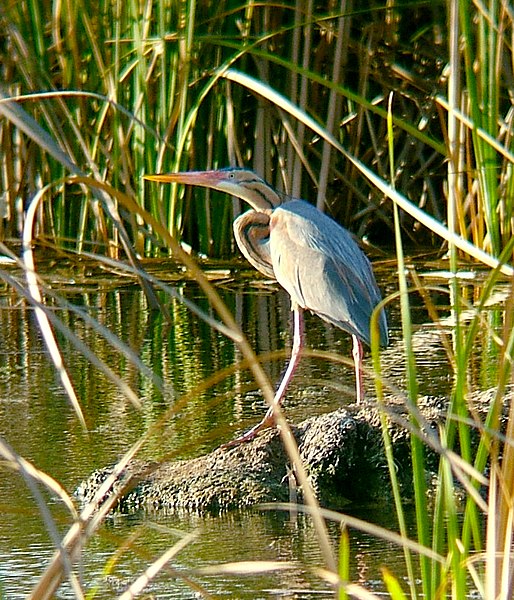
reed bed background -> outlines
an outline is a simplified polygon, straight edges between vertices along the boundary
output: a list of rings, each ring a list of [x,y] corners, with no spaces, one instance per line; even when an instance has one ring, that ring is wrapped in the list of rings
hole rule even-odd
[[[360,236],[395,252],[399,271],[398,295],[386,301],[400,303],[407,365],[407,402],[413,417],[404,425],[411,431],[418,547],[407,543],[402,497],[395,478],[394,453],[389,439],[378,348],[373,347],[378,401],[384,406],[384,438],[405,558],[411,577],[406,591],[388,571],[383,576],[392,598],[466,598],[473,591],[485,599],[513,597],[512,533],[514,488],[513,418],[501,429],[502,410],[511,415],[514,405],[502,407],[504,390],[512,375],[512,295],[502,323],[491,323],[484,309],[500,276],[512,277],[513,180],[512,118],[514,11],[508,2],[475,3],[465,0],[377,4],[296,2],[288,4],[221,2],[52,2],[23,0],[0,7],[1,52],[0,135],[3,158],[0,170],[0,250],[17,260],[23,237],[25,287],[2,269],[0,277],[35,308],[41,329],[79,418],[83,410],[60,359],[54,332],[60,321],[46,306],[51,292],[38,277],[31,253],[33,243],[89,257],[131,272],[146,290],[150,305],[165,310],[153,291],[157,285],[169,295],[174,292],[146,274],[140,263],[146,257],[171,255],[189,269],[216,308],[220,323],[197,311],[198,316],[219,327],[238,344],[265,396],[273,393],[251,350],[215,291],[177,241],[185,241],[198,252],[213,257],[232,255],[231,221],[242,208],[213,193],[155,186],[143,181],[145,173],[212,168],[237,164],[250,166],[289,195],[310,199]],[[409,295],[419,284],[405,274],[404,248],[428,246],[449,252],[448,271],[458,274],[463,256],[472,257],[491,270],[483,295],[466,304],[456,275],[450,280],[451,303],[456,325],[447,346],[454,374],[448,423],[434,434],[417,413],[416,367],[412,352]],[[31,481],[40,480],[66,501],[74,521],[58,555],[32,597],[49,597],[67,576],[78,598],[84,594],[70,567],[86,538],[94,534],[115,496],[97,512],[89,505],[79,518],[66,493],[35,472],[4,443],[1,453]],[[486,334],[497,347],[497,392],[485,423],[478,420],[469,403],[469,358],[477,339]],[[347,579],[348,547],[343,532],[338,566],[327,542],[321,513],[307,490],[308,507],[315,516],[328,570],[335,576],[339,597],[371,597]],[[424,455],[427,446],[441,453],[434,510],[428,510]],[[101,360],[91,361],[111,377],[137,406],[137,391],[126,389]],[[138,358],[113,337],[113,344],[151,378]],[[466,492],[465,508],[461,512],[453,494],[456,481]],[[348,525],[367,527],[342,515],[324,515]],[[146,437],[127,453],[117,471],[142,447]],[[473,319],[465,323],[459,318],[464,310],[473,310]],[[290,446],[291,457],[302,474],[296,451]],[[472,432],[480,438],[478,448],[471,443]]]
[[[285,113],[282,106],[223,76],[227,68],[236,69],[268,85],[311,116],[352,154],[387,181],[389,174],[385,118],[389,93],[394,92],[396,189],[441,222],[446,219],[446,166],[451,152],[457,183],[459,233],[498,255],[501,241],[509,238],[511,210],[498,207],[510,188],[509,170],[510,76],[507,41],[511,15],[506,4],[497,7],[493,22],[470,4],[461,3],[462,29],[472,43],[450,55],[448,7],[444,2],[354,6],[350,1],[321,7],[312,2],[291,4],[160,2],[47,3],[26,1],[1,9],[3,97],[19,97],[16,106],[4,101],[1,137],[6,159],[1,174],[3,238],[18,235],[23,203],[39,186],[57,181],[71,170],[56,154],[58,149],[80,171],[123,191],[198,250],[211,256],[229,255],[233,249],[229,218],[240,209],[211,193],[195,191],[194,211],[184,198],[191,191],[158,189],[143,182],[144,173],[243,164],[251,166],[285,192],[314,201],[358,234],[387,244],[393,229],[391,204],[363,179],[358,169],[303,123]],[[79,246],[97,240],[106,246],[116,242],[112,223],[89,191],[89,203],[74,185],[55,184],[50,207],[41,216],[41,232],[59,245]],[[127,214],[124,218],[138,252],[152,255],[160,248]],[[410,215],[402,214],[403,232],[413,243],[440,243]],[[458,125],[455,140],[447,138],[450,111]],[[472,67],[489,50],[492,55],[485,70]],[[495,140],[504,152],[484,141],[483,135]],[[481,25],[467,23],[472,14],[482,19]],[[455,96],[447,95],[450,75]],[[498,30],[495,44],[488,30]]]

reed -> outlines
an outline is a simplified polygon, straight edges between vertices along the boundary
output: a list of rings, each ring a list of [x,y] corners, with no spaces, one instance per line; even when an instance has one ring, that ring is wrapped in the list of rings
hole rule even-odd
[[[18,117],[25,121],[25,128],[14,120],[7,101],[0,104],[3,147],[9,160],[0,176],[5,199],[4,213],[11,217],[2,222],[4,238],[17,236],[18,191],[27,196],[71,171],[69,165],[55,159],[49,146],[54,145],[80,170],[131,194],[139,204],[161,220],[174,236],[181,236],[200,252],[213,256],[231,254],[230,219],[241,207],[228,205],[215,194],[193,191],[158,189],[142,182],[142,174],[158,171],[224,166],[230,163],[250,164],[273,183],[292,195],[322,200],[339,219],[362,235],[384,222],[392,231],[391,210],[361,182],[358,170],[313,135],[303,122],[286,117],[280,108],[223,77],[224,68],[234,67],[261,80],[325,125],[326,129],[369,166],[380,153],[380,139],[384,137],[386,83],[378,81],[379,67],[352,70],[366,55],[377,56],[373,43],[385,23],[388,41],[395,40],[401,13],[392,20],[382,11],[354,7],[347,1],[322,14],[308,3],[280,7],[232,2],[198,6],[194,1],[179,3],[164,0],[144,5],[103,2],[98,5],[57,4],[54,9],[39,0],[25,0],[2,10],[0,24],[9,48],[3,96],[18,99]],[[78,248],[95,241],[114,248],[119,244],[110,218],[87,190],[81,190],[88,202],[75,201],[78,190],[58,186],[39,229],[57,245]],[[439,131],[421,131],[411,120],[398,117],[397,121],[405,131],[405,138],[442,155],[445,147]],[[132,216],[123,216],[138,254],[159,254],[159,247]],[[371,18],[368,41],[351,36]],[[43,139],[31,136],[30,118],[48,133]],[[413,5],[420,22],[424,5]],[[427,176],[421,175],[426,189],[431,189]]]
[[[314,199],[357,232],[384,239],[378,232],[393,231],[392,209],[377,191],[363,182],[358,168],[320,140],[300,121],[286,117],[279,107],[222,77],[227,66],[257,78],[310,114],[354,155],[383,178],[388,179],[388,160],[383,151],[386,134],[386,99],[391,88],[396,92],[395,114],[396,190],[437,220],[444,220],[449,195],[455,203],[457,233],[497,257],[511,234],[512,160],[510,124],[512,117],[508,95],[511,12],[505,4],[495,2],[488,12],[463,1],[443,19],[445,4],[409,3],[409,7],[369,8],[342,2],[329,13],[318,13],[310,3],[280,7],[232,3],[204,5],[163,1],[144,5],[103,2],[98,6],[57,3],[55,10],[39,0],[25,0],[2,9],[0,26],[11,52],[5,55],[3,97],[18,99],[18,113],[25,112],[25,129],[15,120],[5,99],[0,106],[3,149],[7,160],[0,176],[3,190],[1,236],[16,237],[19,192],[26,196],[66,174],[71,169],[53,156],[48,145],[55,144],[76,167],[130,194],[176,236],[182,236],[198,251],[215,257],[232,253],[229,220],[240,207],[231,206],[210,192],[157,189],[142,182],[142,175],[149,172],[222,166],[231,163],[249,164],[287,193]],[[73,201],[77,191],[64,186],[57,189],[39,229],[58,244],[80,248],[94,240],[116,247],[117,235],[100,205],[83,190],[87,203]],[[139,254],[159,254],[159,248],[133,217],[123,216]],[[408,242],[438,243],[430,233],[414,234],[417,217],[402,217],[401,226]],[[48,133],[37,140],[30,134],[30,117]],[[444,39],[462,35],[466,43],[447,47]],[[446,161],[452,165],[453,181],[446,185]],[[445,95],[446,73],[450,73],[451,94]],[[447,126],[453,118],[456,126],[451,132]]]

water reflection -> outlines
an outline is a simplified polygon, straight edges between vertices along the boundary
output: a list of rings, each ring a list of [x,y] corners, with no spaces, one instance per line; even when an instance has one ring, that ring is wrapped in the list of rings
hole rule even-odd
[[[198,537],[188,545],[148,588],[157,598],[182,600],[198,597],[184,579],[190,579],[214,596],[253,600],[257,598],[333,598],[333,589],[320,578],[314,569],[323,567],[315,532],[309,519],[301,514],[291,521],[287,513],[248,511],[212,517],[157,514],[118,516],[110,520],[99,534],[90,542],[80,568],[88,589],[99,586],[98,598],[115,598],[123,587],[141,573],[143,565],[147,565],[180,539],[180,535],[197,531]],[[38,528],[36,515],[25,514],[25,519],[32,518],[31,541],[22,547],[20,535],[28,526],[11,514],[12,523],[18,535],[4,536],[3,527],[0,542],[0,580],[5,599],[16,600],[26,597],[52,555],[51,548],[43,532]],[[352,580],[368,586],[380,587],[381,565],[386,564],[402,579],[405,573],[396,547],[367,535],[352,533],[350,540],[352,550],[351,571]],[[288,561],[296,565],[282,571],[261,574],[233,575],[201,574],[202,568],[225,563],[245,560]],[[110,570],[106,579],[104,570],[114,551],[130,537],[132,541]],[[57,598],[74,597],[68,585],[64,583]],[[339,537],[339,529],[333,522],[328,528],[335,545]],[[382,519],[384,526],[395,527],[389,519]]]
[[[119,351],[75,314],[55,307],[61,319],[142,399],[142,410],[136,411],[116,386],[84,357],[60,334],[59,341],[90,430],[85,434],[71,410],[48,359],[31,310],[8,290],[0,299],[0,433],[16,451],[58,480],[69,492],[94,469],[112,463],[166,411],[207,378],[242,359],[233,342],[211,328],[176,299],[166,300],[171,320],[149,313],[145,298],[138,289],[125,287],[113,290],[72,292],[67,299],[86,310],[130,347],[164,383],[161,390]],[[139,529],[134,546],[115,568],[118,578],[130,577],[177,538],[151,527],[151,523],[187,531],[200,529],[199,540],[182,552],[176,564],[181,572],[226,560],[261,559],[297,560],[308,565],[322,564],[309,520],[300,516],[292,523],[285,514],[249,512],[204,519],[189,515],[158,515],[115,518],[89,548],[85,563],[86,582],[99,575],[119,540]],[[247,369],[235,371],[209,388],[191,396],[169,422],[164,433],[146,452],[172,453],[179,458],[205,452],[234,436],[233,428],[244,429],[261,418],[266,406]],[[20,478],[10,470],[3,470],[0,494],[0,588],[8,599],[25,597],[53,550],[35,504]],[[247,280],[231,281],[217,287],[257,354],[284,349],[284,358],[263,364],[272,381],[278,380],[291,344],[289,298],[275,286]],[[292,422],[353,402],[353,367],[316,358],[304,357],[288,393],[285,408]],[[239,598],[274,597],[308,598],[330,593],[330,588],[305,567],[294,571],[259,577],[236,578],[202,577],[198,578],[212,593]],[[435,327],[425,325],[427,314],[421,306],[415,316],[420,393],[447,395],[452,384],[446,354]],[[380,578],[379,566],[385,562],[400,574],[402,557],[394,549],[365,536],[353,537],[353,577],[366,583]],[[306,315],[306,343],[308,348],[333,351],[351,357],[350,337],[311,315]],[[404,387],[404,367],[396,306],[390,309],[391,347],[383,354],[385,372],[399,388]],[[477,384],[487,384],[492,376],[482,366],[495,350],[484,334],[476,344],[476,373],[471,375]],[[193,592],[169,574],[157,586],[160,598],[191,598]],[[207,313],[212,309],[195,283],[183,282],[176,289]],[[65,531],[70,519],[58,502],[51,505],[60,530]],[[491,312],[491,327],[499,326],[501,315]],[[371,513],[370,520],[379,521],[384,515]],[[335,544],[338,539],[338,528],[331,527]]]

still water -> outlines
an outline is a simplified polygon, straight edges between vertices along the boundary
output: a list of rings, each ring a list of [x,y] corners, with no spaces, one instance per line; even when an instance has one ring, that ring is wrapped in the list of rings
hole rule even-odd
[[[56,312],[67,326],[141,398],[143,408],[136,410],[112,382],[96,368],[61,334],[58,338],[89,428],[85,433],[70,407],[44,349],[32,309],[7,288],[0,292],[0,435],[18,453],[58,481],[71,496],[77,484],[97,468],[113,463],[171,406],[203,380],[242,359],[233,343],[193,314],[178,299],[166,300],[171,320],[150,316],[143,293],[136,287],[111,281],[89,286],[73,285],[59,290],[72,303],[83,308],[128,345],[164,381],[161,392],[134,365],[78,317],[56,306]],[[331,589],[312,569],[323,564],[309,518],[253,509],[219,516],[152,514],[116,515],[110,519],[84,552],[81,574],[86,590],[99,583],[98,598],[116,597],[116,587],[140,574],[148,564],[187,533],[196,532],[196,538],[175,557],[150,588],[156,598],[201,598],[184,580],[185,576],[215,597],[240,598],[313,598],[333,596]],[[266,407],[247,370],[237,370],[191,398],[170,421],[157,443],[159,453],[186,459],[209,451],[260,419]],[[24,598],[40,576],[54,550],[31,492],[13,469],[4,465],[0,490],[0,598]],[[221,277],[216,287],[258,354],[291,347],[289,297],[274,285],[247,277]],[[302,362],[286,399],[287,416],[294,422],[353,402],[353,367],[306,357]],[[364,535],[352,534],[352,579],[372,587],[379,584],[381,566],[385,564],[399,576],[403,575],[402,558],[397,549]],[[419,392],[446,395],[451,384],[444,349],[432,340],[430,353],[423,344],[420,350]],[[298,562],[298,568],[273,574],[224,577],[194,574],[196,568],[239,560],[282,560]],[[306,318],[306,346],[351,356],[350,337],[309,314]],[[403,365],[394,349],[401,337],[394,305],[389,312],[392,351],[384,359],[396,384],[402,387]],[[195,282],[175,282],[176,291],[209,313],[209,304]],[[394,517],[368,507],[347,507],[347,511],[395,530]],[[62,535],[71,521],[59,501],[44,493]],[[272,382],[280,376],[285,358],[264,364]],[[74,597],[68,586],[62,585],[58,598]],[[388,294],[395,289],[384,274],[384,290]],[[337,525],[329,526],[336,546],[339,534]],[[109,584],[102,578],[109,562]],[[123,553],[114,554],[126,541]],[[150,444],[147,455],[158,449]]]

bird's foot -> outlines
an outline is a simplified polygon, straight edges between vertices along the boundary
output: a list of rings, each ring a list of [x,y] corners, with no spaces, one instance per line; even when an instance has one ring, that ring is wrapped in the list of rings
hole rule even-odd
[[[275,426],[275,421],[272,410],[270,408],[262,420],[248,431],[240,436],[226,443],[221,445],[220,448],[225,449],[235,447],[241,444],[249,442],[256,438],[258,433],[263,430],[267,428]]]

